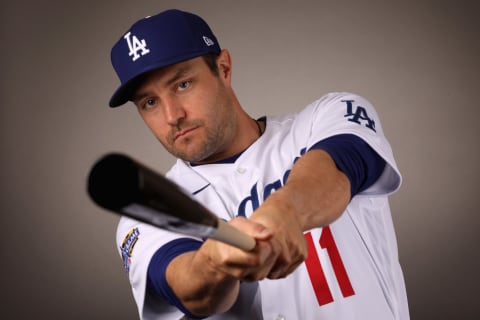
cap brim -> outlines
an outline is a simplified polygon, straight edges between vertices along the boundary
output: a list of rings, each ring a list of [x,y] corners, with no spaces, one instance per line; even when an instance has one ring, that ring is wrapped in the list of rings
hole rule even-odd
[[[150,71],[146,71],[129,81],[119,87],[114,93],[109,102],[109,107],[113,108],[121,106],[131,100],[134,93],[136,89],[141,83],[144,76]]]

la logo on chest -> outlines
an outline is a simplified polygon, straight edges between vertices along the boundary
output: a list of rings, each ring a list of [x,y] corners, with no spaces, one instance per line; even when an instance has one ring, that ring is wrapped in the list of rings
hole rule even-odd
[[[342,102],[346,103],[347,111],[344,117],[348,118],[348,122],[349,121],[359,124],[364,125],[368,128],[376,132],[375,125],[375,121],[369,117],[365,108],[361,106],[354,106],[354,100],[342,100]]]
[[[145,39],[143,39],[139,40],[135,35],[131,35],[131,32],[126,33],[123,38],[127,41],[127,44],[129,48],[129,56],[133,57],[132,58],[132,61],[135,61],[141,57],[149,53],[150,51],[147,47],[147,45]]]

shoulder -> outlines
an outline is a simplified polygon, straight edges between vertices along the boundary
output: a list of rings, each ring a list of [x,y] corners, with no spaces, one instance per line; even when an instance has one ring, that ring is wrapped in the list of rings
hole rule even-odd
[[[331,92],[322,96],[318,99],[306,106],[302,112],[311,112],[320,110],[333,109],[341,109],[342,111],[350,107],[351,108],[354,106],[359,105],[365,108],[374,109],[373,104],[367,99],[365,97],[355,93],[347,92]]]
[[[355,115],[357,112],[359,116],[365,117],[365,114],[371,114],[376,117],[377,115],[375,108],[371,102],[364,97],[358,94],[349,92],[329,92],[305,106],[297,109],[299,111],[292,113],[276,116],[269,116],[268,119],[269,124],[276,124],[285,125],[289,123],[310,123],[320,119],[328,120],[330,116],[345,118],[349,115]]]

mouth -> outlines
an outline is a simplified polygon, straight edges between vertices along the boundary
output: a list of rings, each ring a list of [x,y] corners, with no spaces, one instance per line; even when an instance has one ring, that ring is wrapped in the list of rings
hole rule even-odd
[[[189,129],[184,129],[178,132],[174,135],[174,141],[176,141],[181,138],[187,135],[198,128],[198,126],[194,126],[196,127],[187,128]]]

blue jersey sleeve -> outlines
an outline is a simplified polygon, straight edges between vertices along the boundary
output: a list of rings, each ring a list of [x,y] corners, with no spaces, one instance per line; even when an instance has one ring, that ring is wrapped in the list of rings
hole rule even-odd
[[[168,265],[174,258],[183,253],[196,250],[202,245],[202,242],[191,238],[180,238],[165,244],[155,253],[150,261],[147,274],[147,289],[154,295],[163,298],[164,300],[180,309],[185,315],[192,319],[203,319],[191,314],[183,305],[169,285],[166,278],[166,270]]]
[[[385,160],[362,139],[356,135],[350,134],[341,134],[327,138],[316,143],[310,150],[315,149],[321,149],[329,153],[335,162],[337,166],[349,179],[351,186],[351,198],[363,191],[375,183],[382,173],[386,164]]]

